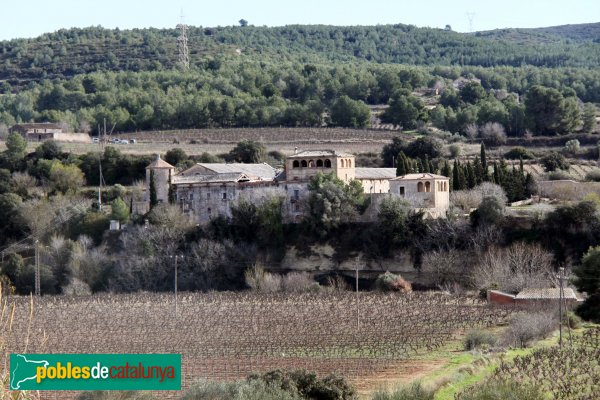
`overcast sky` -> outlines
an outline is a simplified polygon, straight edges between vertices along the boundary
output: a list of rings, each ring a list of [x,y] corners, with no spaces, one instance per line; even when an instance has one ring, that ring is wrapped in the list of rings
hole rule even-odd
[[[198,26],[236,25],[241,18],[248,20],[250,24],[276,26],[295,24],[367,25],[400,23],[442,28],[449,23],[454,30],[465,32],[470,30],[468,14],[472,15],[472,30],[486,30],[509,27],[537,27],[595,22],[600,22],[600,0],[497,0],[493,1],[475,0],[317,0],[288,1],[262,0],[214,0],[210,1],[192,0],[28,0],[4,0],[0,7],[0,40],[23,37],[33,37],[62,28],[95,26],[99,25],[108,28],[174,27],[179,21],[180,13],[183,8],[186,24]]]

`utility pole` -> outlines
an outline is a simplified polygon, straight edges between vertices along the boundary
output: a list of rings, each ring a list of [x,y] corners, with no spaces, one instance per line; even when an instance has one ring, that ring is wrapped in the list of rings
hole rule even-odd
[[[360,329],[360,313],[359,292],[359,271],[360,255],[356,257],[355,265],[355,269],[356,275],[355,275],[356,297],[356,309],[357,327],[357,331],[361,330]]]
[[[35,284],[34,282],[35,289],[35,293],[36,297],[41,295],[40,274],[40,263],[39,244],[39,240],[35,239]]]
[[[170,257],[174,259],[175,263],[174,264],[174,302],[175,316],[179,315],[178,314],[178,258],[182,258],[183,260],[183,255],[175,255]]]
[[[563,290],[563,279],[564,269],[565,268],[561,267],[559,269],[559,273],[558,277],[559,281],[559,347],[562,347],[562,340],[563,332],[562,334],[563,316],[563,299],[564,295]]]

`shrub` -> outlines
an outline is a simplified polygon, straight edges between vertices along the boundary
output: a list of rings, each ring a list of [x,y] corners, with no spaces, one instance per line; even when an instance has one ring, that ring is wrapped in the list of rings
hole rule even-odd
[[[378,276],[375,282],[375,285],[378,290],[385,291],[398,291],[411,292],[412,288],[411,283],[405,280],[399,275],[388,272],[386,272]]]
[[[600,182],[600,169],[593,169],[586,174],[585,179],[587,181],[589,181]]]
[[[505,153],[504,157],[507,159],[516,160],[521,159],[526,160],[533,159],[535,158],[533,154],[528,150],[522,147],[515,147]]]
[[[580,143],[577,139],[573,139],[568,141],[565,143],[565,151],[571,154],[575,154],[579,152],[580,148]]]
[[[533,340],[545,338],[558,327],[558,320],[552,311],[545,311],[547,312],[523,313],[517,315],[511,320],[510,324],[505,333],[505,338],[506,344],[524,348],[528,346]]]
[[[558,169],[564,170],[568,170],[570,166],[568,162],[566,161],[565,157],[560,154],[556,152],[551,152],[545,156],[541,160],[541,162],[547,172],[554,171]]]
[[[551,172],[547,175],[548,180],[570,180],[573,178],[572,177],[568,172],[560,170],[556,170]]]
[[[318,283],[314,282],[308,273],[295,272],[291,272],[284,276],[282,280],[282,287],[285,292],[303,292],[310,291],[314,289],[318,289]]]
[[[262,382],[268,386],[283,390],[288,393],[296,394],[303,399],[336,400],[350,400],[356,398],[356,393],[353,387],[348,384],[343,378],[332,375],[319,379],[315,373],[304,370],[288,371],[278,370],[274,370],[263,374],[254,374],[248,377],[249,382],[257,381]]]
[[[460,146],[456,144],[453,144],[448,147],[451,158],[456,158],[460,156],[461,154],[461,148]]]
[[[456,399],[463,400],[543,400],[546,398],[542,390],[535,386],[530,385],[517,382],[506,382],[488,381],[482,385],[474,386],[468,389],[464,392],[458,395]]]
[[[280,291],[282,287],[282,279],[280,275],[270,273],[265,271],[261,265],[255,264],[253,267],[246,270],[244,274],[246,283],[252,290],[260,292],[271,293]]]
[[[481,347],[484,345],[491,346],[495,345],[497,340],[495,336],[488,332],[478,329],[473,329],[467,333],[464,342],[464,346],[465,350],[473,350]]]
[[[187,390],[181,400],[300,400],[301,398],[297,393],[293,387],[287,390],[281,388],[273,384],[268,384],[260,380],[250,380],[246,382],[230,382],[200,381]]]
[[[568,326],[573,329],[578,329],[582,326],[582,322],[583,322],[581,318],[573,312],[570,311],[563,315],[564,324]]]
[[[434,400],[434,392],[424,389],[422,385],[418,381],[409,386],[401,387],[391,392],[383,391],[377,391],[371,400]]]

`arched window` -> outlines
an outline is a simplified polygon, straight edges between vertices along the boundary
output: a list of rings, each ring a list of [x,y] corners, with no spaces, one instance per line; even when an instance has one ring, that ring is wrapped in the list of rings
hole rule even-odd
[[[418,192],[422,192],[424,191],[424,187],[423,182],[418,182],[417,189]]]
[[[326,159],[324,163],[325,168],[331,168],[331,161],[328,159]]]
[[[444,182],[443,185],[443,191],[447,191],[448,190],[447,186],[447,182]]]
[[[431,192],[431,184],[429,181],[425,183],[425,191],[427,192]]]
[[[319,167],[321,167],[322,169],[323,165],[323,160],[317,160],[316,162],[316,166]]]
[[[307,162],[306,160],[302,160],[301,162],[301,166],[303,167],[307,167]]]
[[[352,167],[352,162],[349,158],[349,160],[347,160],[347,167]]]
[[[344,168],[345,166],[345,162],[342,158],[341,163],[341,168]]]
[[[315,165],[313,160],[310,160],[308,163],[308,167],[310,168],[314,168]]]
[[[293,168],[299,168],[300,166],[300,164],[298,160],[294,160],[293,163]]]

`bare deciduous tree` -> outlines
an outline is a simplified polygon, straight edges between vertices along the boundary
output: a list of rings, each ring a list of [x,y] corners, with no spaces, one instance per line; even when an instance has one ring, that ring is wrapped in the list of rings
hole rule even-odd
[[[539,245],[535,245],[518,242],[507,248],[492,247],[480,256],[478,266],[472,271],[472,278],[476,288],[498,287],[502,290],[510,292],[518,292],[525,288],[535,288],[552,287],[556,284],[552,267],[553,257],[551,253],[545,250]]]

